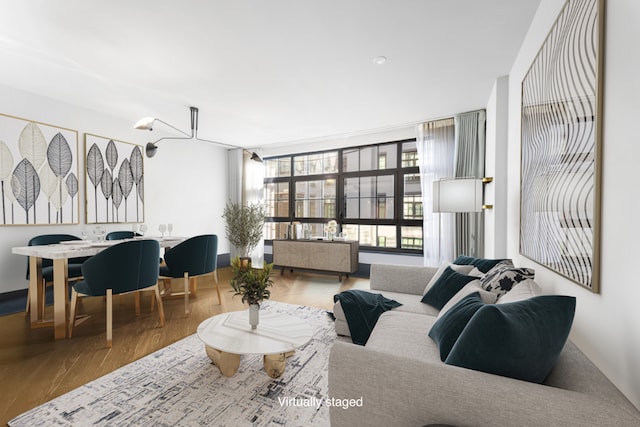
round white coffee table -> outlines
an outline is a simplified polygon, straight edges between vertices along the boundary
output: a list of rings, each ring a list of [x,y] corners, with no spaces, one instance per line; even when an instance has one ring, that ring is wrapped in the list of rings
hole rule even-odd
[[[231,377],[238,371],[241,354],[264,354],[264,367],[267,374],[273,378],[278,378],[285,372],[286,358],[292,355],[295,349],[307,343],[313,335],[313,331],[310,325],[302,319],[292,316],[264,310],[260,310],[259,324],[257,328],[252,331],[249,321],[249,310],[219,314],[204,321],[197,327],[197,335],[204,344],[207,354],[224,376]]]

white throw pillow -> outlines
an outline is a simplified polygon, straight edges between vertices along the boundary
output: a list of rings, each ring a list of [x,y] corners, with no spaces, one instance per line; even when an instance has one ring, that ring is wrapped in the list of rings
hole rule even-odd
[[[435,283],[446,269],[447,267],[451,267],[455,271],[462,274],[467,275],[474,267],[470,265],[458,265],[447,262],[444,262],[439,268],[431,279],[427,284],[423,292],[424,296],[428,291]]]
[[[482,278],[485,274],[476,267],[475,267],[466,275]]]
[[[542,290],[538,284],[533,280],[529,278],[514,285],[512,289],[504,295],[500,296],[497,302],[499,304],[503,303],[507,303],[525,300],[537,296],[542,295]]]
[[[488,304],[492,304],[496,302],[496,294],[482,289],[481,285],[479,280],[474,280],[469,282],[444,305],[438,314],[437,318],[439,318],[457,303],[465,297],[470,294],[477,292],[479,292],[481,298],[484,303]]]

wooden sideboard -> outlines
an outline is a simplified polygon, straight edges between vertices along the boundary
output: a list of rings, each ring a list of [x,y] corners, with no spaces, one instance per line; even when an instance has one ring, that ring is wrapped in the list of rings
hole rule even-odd
[[[273,263],[281,268],[281,275],[287,267],[293,270],[295,268],[337,273],[341,282],[343,273],[348,278],[349,274],[358,271],[358,257],[359,245],[357,241],[302,240],[273,240]]]

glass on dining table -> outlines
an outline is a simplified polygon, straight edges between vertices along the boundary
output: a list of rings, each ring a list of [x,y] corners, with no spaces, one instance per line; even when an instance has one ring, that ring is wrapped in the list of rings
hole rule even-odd
[[[148,228],[146,224],[142,223],[144,224],[140,224],[140,233],[143,237],[144,236]]]
[[[93,234],[96,236],[96,240],[99,242],[102,242],[106,233],[105,229],[101,226],[95,226],[93,230]]]
[[[166,230],[166,224],[159,224],[159,231],[161,234],[161,238],[163,238]]]
[[[171,236],[171,234],[173,230],[173,224],[168,222],[167,227],[168,236]]]

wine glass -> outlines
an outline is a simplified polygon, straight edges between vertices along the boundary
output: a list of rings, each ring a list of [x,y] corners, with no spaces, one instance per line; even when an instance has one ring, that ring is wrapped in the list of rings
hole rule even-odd
[[[171,236],[171,234],[173,230],[173,225],[170,223],[168,223],[167,226],[168,236]]]
[[[143,236],[144,236],[147,230],[148,229],[146,223],[145,225],[144,223],[140,225],[140,231],[142,235]]]
[[[134,224],[136,223],[132,224],[132,230],[134,237],[135,237],[138,231],[138,224]]]
[[[87,240],[87,234],[88,234],[86,230],[82,230],[81,233],[82,241],[86,242]]]
[[[161,238],[165,237],[164,236],[164,232],[166,231],[166,224],[159,224],[159,231],[161,234]]]

